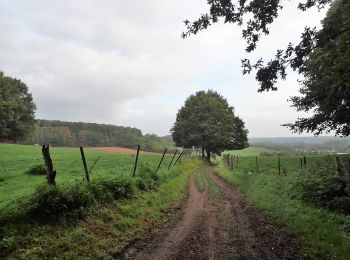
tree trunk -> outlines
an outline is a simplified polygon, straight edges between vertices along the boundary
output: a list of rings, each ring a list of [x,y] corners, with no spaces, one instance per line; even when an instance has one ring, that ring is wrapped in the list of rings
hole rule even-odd
[[[205,149],[203,145],[202,146],[202,158],[204,159],[205,158],[205,154],[204,153]]]
[[[210,162],[211,151],[209,150],[207,150],[207,160]]]
[[[56,175],[56,171],[53,168],[52,160],[51,159],[49,149],[49,145],[43,145],[42,148],[43,160],[44,158],[46,172],[48,184],[51,185],[56,185],[55,180]]]

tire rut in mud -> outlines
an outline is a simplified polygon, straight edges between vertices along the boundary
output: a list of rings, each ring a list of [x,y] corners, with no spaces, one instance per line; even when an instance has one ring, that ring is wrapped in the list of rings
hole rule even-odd
[[[215,259],[305,259],[302,255],[298,244],[294,238],[283,232],[274,224],[272,220],[245,199],[243,195],[234,187],[228,184],[214,173],[210,173],[210,177],[213,181],[223,192],[223,197],[220,204],[221,209],[217,214],[223,216],[224,220],[223,225],[219,225],[217,232],[219,235],[218,240],[223,240],[221,230],[227,230],[230,242],[225,244],[220,249],[218,244],[217,249],[219,253]]]

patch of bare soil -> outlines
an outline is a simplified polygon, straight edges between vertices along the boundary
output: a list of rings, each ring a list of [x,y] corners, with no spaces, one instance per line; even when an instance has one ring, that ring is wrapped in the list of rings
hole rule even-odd
[[[205,245],[208,240],[208,224],[207,220],[208,200],[208,191],[200,192],[195,185],[195,173],[190,177],[189,190],[189,198],[183,206],[182,213],[181,215],[173,226],[156,237],[151,240],[145,248],[139,251],[135,251],[135,248],[133,247],[126,251],[119,259],[182,259],[186,258],[199,259],[206,259],[206,252]]]
[[[101,151],[113,152],[118,153],[124,153],[133,155],[137,153],[137,150],[133,149],[118,147],[89,147],[85,149],[87,149]],[[159,153],[152,152],[140,151],[140,154],[145,155],[159,155]]]
[[[189,197],[171,225],[167,225],[156,235],[147,241],[140,241],[139,245],[130,247],[123,255],[119,256],[120,259],[239,259],[303,259],[296,241],[290,236],[280,231],[274,223],[263,213],[251,204],[246,201],[242,194],[211,171],[208,176],[213,184],[221,190],[220,195],[212,199],[208,191],[208,182],[204,192],[200,192],[195,184],[195,174],[191,175],[189,186]]]

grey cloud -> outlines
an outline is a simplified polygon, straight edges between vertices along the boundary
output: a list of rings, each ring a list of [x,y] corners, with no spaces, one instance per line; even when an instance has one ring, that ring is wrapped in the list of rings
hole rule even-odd
[[[234,29],[228,25],[220,25],[196,36],[185,40],[179,38],[184,27],[182,21],[187,18],[195,18],[207,9],[205,0],[184,0],[170,1],[158,0],[130,1],[120,0],[112,1],[104,0],[100,1],[88,0],[73,1],[61,0],[52,1],[40,0],[1,0],[0,5],[0,68],[7,74],[20,78],[28,84],[38,106],[37,116],[50,119],[100,122],[136,126],[147,132],[167,134],[175,118],[175,114],[187,96],[197,90],[212,88],[227,96],[247,123],[253,135],[259,135],[256,111],[260,110],[261,100],[268,100],[272,105],[266,109],[273,114],[276,106],[288,105],[285,101],[291,92],[282,90],[279,98],[256,95],[257,84],[250,78],[241,76],[240,59],[246,55],[243,50],[245,46],[238,29]],[[298,30],[276,25],[271,41],[263,40],[258,53],[253,56],[270,55],[279,45],[280,34],[287,30],[293,31],[289,36],[293,39],[297,39],[299,35]],[[292,19],[296,14],[286,10],[286,19]],[[284,116],[276,115],[274,120],[281,121]],[[295,117],[295,113],[285,108],[291,117]],[[287,86],[295,84],[294,78]],[[297,25],[301,26],[307,17]],[[284,134],[284,130],[275,130]],[[312,20],[317,22],[319,18]]]

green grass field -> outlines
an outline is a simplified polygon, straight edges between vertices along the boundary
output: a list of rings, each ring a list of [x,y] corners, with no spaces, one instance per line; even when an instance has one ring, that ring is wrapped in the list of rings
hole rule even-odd
[[[281,173],[283,175],[296,173],[302,170],[306,166],[313,165],[328,165],[335,166],[335,155],[285,155],[281,156],[273,155],[266,156],[261,154],[269,153],[273,154],[279,152],[276,150],[272,150],[267,148],[259,147],[249,147],[242,150],[231,151],[227,151],[223,153],[226,154],[237,156],[234,160],[234,164],[235,168],[242,172],[249,173],[262,173],[277,174]],[[343,166],[349,170],[348,155],[339,155],[342,162]],[[306,165],[304,163],[304,156],[306,161]]]
[[[45,175],[32,175],[25,172],[34,165],[43,164],[41,151],[41,147],[26,145],[0,144],[0,210],[10,204],[15,200],[31,195],[37,185],[46,181]],[[90,175],[91,179],[105,178],[124,175],[130,175],[132,172],[135,156],[127,154],[98,151],[89,150],[85,150],[85,154],[89,169],[98,156],[100,158],[93,169]],[[56,180],[57,184],[66,183],[72,183],[82,181],[85,175],[81,158],[79,148],[71,148],[51,147],[50,151],[54,167],[57,171]],[[158,165],[161,155],[140,155],[138,165],[139,169],[146,164],[155,169]],[[159,173],[162,174],[162,170],[166,170],[171,160],[171,156],[165,156],[161,169]]]
[[[224,153],[228,153],[232,155],[245,156],[258,156],[262,154],[260,153],[274,153],[279,151],[277,151],[272,149],[261,147],[256,147],[252,146],[241,150],[237,150],[227,151]]]

